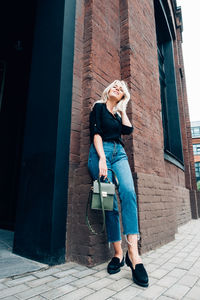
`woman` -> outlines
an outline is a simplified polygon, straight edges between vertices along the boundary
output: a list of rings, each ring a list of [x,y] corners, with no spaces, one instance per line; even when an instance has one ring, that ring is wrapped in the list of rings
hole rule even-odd
[[[124,81],[114,80],[104,91],[100,100],[95,103],[90,114],[90,129],[91,143],[89,155],[88,166],[91,175],[94,181],[99,176],[112,181],[112,172],[107,169],[112,169],[115,173],[119,182],[119,186],[118,190],[120,199],[123,229],[123,234],[125,235],[128,245],[128,250],[126,254],[126,264],[131,268],[133,280],[136,284],[146,287],[148,286],[148,276],[138,252],[138,237],[139,233],[138,226],[137,206],[136,197],[132,175],[125,150],[123,142],[121,138],[121,134],[132,134],[133,128],[126,113],[126,109],[130,96],[126,85]],[[114,202],[114,207],[113,211],[106,211],[106,226],[108,241],[113,244],[114,250],[114,256],[107,266],[107,270],[109,274],[113,274],[119,272],[121,267],[124,266],[124,260],[123,251],[121,245],[121,238],[119,216],[117,200],[115,195]]]

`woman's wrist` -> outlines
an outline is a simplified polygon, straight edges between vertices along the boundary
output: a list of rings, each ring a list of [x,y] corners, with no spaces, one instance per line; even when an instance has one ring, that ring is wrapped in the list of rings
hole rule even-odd
[[[126,110],[122,110],[124,111],[120,111],[122,117],[127,116]]]
[[[104,160],[106,160],[106,157],[104,156],[100,156],[99,159]]]

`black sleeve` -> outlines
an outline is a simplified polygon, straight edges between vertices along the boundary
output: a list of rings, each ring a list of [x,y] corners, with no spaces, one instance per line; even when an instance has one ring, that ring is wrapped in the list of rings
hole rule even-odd
[[[132,127],[134,126],[129,127],[131,126],[127,126],[122,124],[122,129],[121,133],[124,135],[128,135],[132,133],[134,128]]]
[[[102,136],[102,128],[101,124],[102,116],[102,103],[96,103],[92,110],[90,114],[90,137],[92,142],[95,134],[98,134]]]

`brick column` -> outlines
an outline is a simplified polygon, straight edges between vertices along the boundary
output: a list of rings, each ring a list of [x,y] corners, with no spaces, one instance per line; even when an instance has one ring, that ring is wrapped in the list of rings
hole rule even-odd
[[[182,24],[181,9],[177,9],[176,14],[177,34],[177,38],[174,42],[174,51],[176,70],[177,90],[178,94],[179,108],[180,121],[181,125],[181,130],[183,145],[184,164],[185,170],[185,178],[186,186],[190,191],[190,200],[191,206],[192,218],[199,218],[197,202],[197,196],[196,192],[197,188],[196,182],[193,149],[191,131],[191,127],[187,97],[186,83],[184,67],[182,48]]]

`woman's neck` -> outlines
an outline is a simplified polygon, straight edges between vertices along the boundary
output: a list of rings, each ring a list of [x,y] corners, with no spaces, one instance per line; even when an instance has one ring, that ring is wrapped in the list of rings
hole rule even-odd
[[[115,102],[108,99],[106,103],[107,108],[113,115],[113,110],[116,105],[116,103]]]

